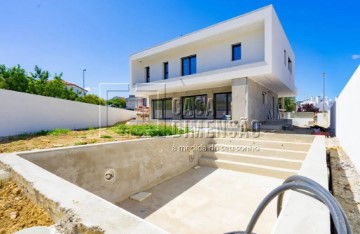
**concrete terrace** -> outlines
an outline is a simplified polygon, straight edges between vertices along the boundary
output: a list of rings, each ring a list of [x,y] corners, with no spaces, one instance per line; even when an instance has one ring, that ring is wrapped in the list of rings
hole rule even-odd
[[[162,228],[170,233],[224,233],[232,231],[244,231],[254,210],[264,197],[274,188],[282,183],[282,180],[274,178],[245,173],[207,167],[201,167],[197,169],[191,169],[184,173],[159,185],[155,186],[147,191],[151,192],[152,196],[141,202],[128,199],[117,204],[122,208]],[[277,218],[275,210],[276,203],[274,200],[261,217],[259,224],[255,229],[255,233],[268,233],[273,228]]]

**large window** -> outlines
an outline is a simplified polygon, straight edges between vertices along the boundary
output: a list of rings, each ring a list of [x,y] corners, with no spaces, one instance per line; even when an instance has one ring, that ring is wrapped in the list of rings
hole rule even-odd
[[[233,45],[232,46],[232,61],[240,60],[241,58],[241,43]]]
[[[169,77],[169,69],[168,62],[166,62],[162,65],[164,66],[163,70],[164,68],[164,79],[168,79]]]
[[[172,98],[167,98],[165,99],[160,99],[152,100],[152,113],[153,119],[170,119],[173,117],[172,110]]]
[[[231,115],[231,107],[232,97],[231,93],[216,93],[218,94],[214,94],[214,99],[215,119],[225,119],[226,114],[227,115]]]
[[[182,118],[185,119],[204,119],[207,117],[206,114],[207,99],[207,95],[196,95],[198,96],[194,96],[182,97]]]
[[[194,74],[196,73],[196,55],[193,55],[188,57],[182,58],[182,76]]]
[[[145,73],[146,83],[149,83],[150,81],[150,67],[145,67]]]

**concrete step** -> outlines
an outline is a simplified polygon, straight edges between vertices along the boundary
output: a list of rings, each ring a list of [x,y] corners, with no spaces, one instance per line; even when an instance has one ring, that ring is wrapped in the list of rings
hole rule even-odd
[[[280,141],[291,142],[308,143],[312,143],[314,140],[314,136],[310,135],[292,134],[269,133],[267,133],[261,132],[260,134],[254,133],[249,133],[249,137],[245,137],[243,136],[237,138],[246,139],[264,140],[271,141]]]
[[[277,178],[281,179],[285,179],[290,176],[297,174],[297,170],[293,170],[277,168],[266,166],[257,165],[245,163],[235,162],[224,160],[220,160],[203,157],[199,159],[199,165],[202,166],[225,169],[230,170],[260,175]]]
[[[292,125],[292,120],[290,119],[269,119],[265,121],[263,121],[263,124],[278,125]]]
[[[224,160],[234,162],[245,163],[257,165],[268,166],[278,168],[288,169],[295,170],[299,170],[301,167],[303,161],[299,160],[295,160],[265,156],[258,156],[242,154],[235,153],[221,152],[212,152],[214,153],[209,153],[203,154],[203,157],[216,160]]]
[[[281,124],[282,125],[272,124],[263,124],[260,126],[260,130],[262,131],[267,130],[282,130],[283,125]]]
[[[213,139],[209,139],[209,144],[218,144],[227,145],[248,146],[254,146],[266,148],[271,148],[285,150],[303,151],[307,152],[309,149],[311,145],[310,143],[298,143],[283,141],[277,141],[263,140],[260,138],[247,138],[249,139],[243,138],[211,138]]]
[[[245,154],[251,156],[257,156],[270,157],[282,159],[297,160],[303,160],[306,158],[307,152],[300,151],[282,150],[267,148],[261,148],[257,151],[255,147],[248,148],[244,147],[241,148],[236,146],[215,144],[217,145],[209,146],[208,147],[207,152],[203,152],[203,155],[210,155],[216,153],[232,153]]]

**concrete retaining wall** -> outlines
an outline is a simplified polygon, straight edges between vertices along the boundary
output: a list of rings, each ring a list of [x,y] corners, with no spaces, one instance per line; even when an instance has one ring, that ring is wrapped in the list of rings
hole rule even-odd
[[[359,172],[360,170],[360,153],[359,140],[360,126],[359,122],[360,110],[358,106],[358,103],[360,99],[360,94],[359,90],[360,86],[360,66],[359,66],[343,90],[336,101],[336,123],[334,124],[336,129],[336,135],[338,138],[342,147],[352,161],[356,167]]]
[[[24,133],[35,132],[43,130],[49,130],[57,128],[82,129],[92,127],[96,127],[109,126],[121,121],[125,121],[130,119],[136,117],[135,112],[127,110],[72,101],[24,93],[0,89],[0,137],[7,136],[16,135]]]
[[[330,216],[328,208],[323,204],[313,198],[297,192],[288,191],[284,194],[289,196],[281,212],[276,225],[272,233],[281,234],[286,234],[290,233],[294,234],[311,233],[317,233],[330,234]],[[304,162],[299,173],[301,175],[316,181],[325,188],[328,189],[328,172],[326,158],[325,140],[323,136],[316,136]]]
[[[165,137],[167,138],[159,138],[143,139],[87,146],[71,147],[60,149],[39,151],[19,154],[22,157],[55,174],[99,196],[113,203],[117,203],[135,193],[145,190],[184,172],[198,164],[199,151],[191,152],[189,150],[183,151],[178,150],[180,146],[188,146],[205,144],[206,138]],[[104,175],[109,169],[113,169],[115,173],[114,179],[110,181],[104,180]]]

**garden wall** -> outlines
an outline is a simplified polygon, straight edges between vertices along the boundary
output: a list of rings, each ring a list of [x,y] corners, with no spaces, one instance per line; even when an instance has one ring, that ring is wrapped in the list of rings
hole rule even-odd
[[[136,117],[136,112],[127,110],[72,101],[55,98],[36,95],[13,91],[0,89],[0,137],[16,135],[24,133],[36,132],[43,130],[50,130],[56,128],[81,129],[92,127],[101,127],[114,125],[115,123],[128,120]]]
[[[359,107],[360,93],[359,91],[360,87],[360,66],[359,66],[340,94],[336,102],[336,120],[333,124],[333,128],[336,127],[336,135],[340,142],[340,144],[351,159],[360,172],[360,153],[359,140],[360,126],[359,121],[360,111]]]

